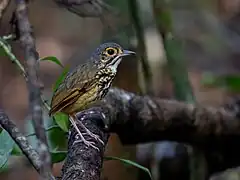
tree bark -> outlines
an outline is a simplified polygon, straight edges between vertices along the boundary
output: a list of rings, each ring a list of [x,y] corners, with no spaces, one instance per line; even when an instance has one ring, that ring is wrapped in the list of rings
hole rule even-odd
[[[210,174],[239,165],[239,149],[237,145],[240,133],[240,122],[235,113],[222,108],[205,107],[198,105],[188,104],[172,100],[166,100],[145,96],[140,96],[115,88],[110,90],[106,98],[98,104],[86,111],[78,114],[79,119],[94,133],[100,136],[106,144],[110,133],[117,133],[123,144],[134,144],[164,140],[176,141],[192,145],[202,149],[205,153],[210,167]],[[74,128],[71,128],[72,133],[70,136],[68,149],[69,149],[67,158],[63,168],[62,179],[88,179],[95,180],[100,179],[100,170],[102,166],[103,159],[104,145],[98,143],[97,146],[101,151],[85,147],[82,143],[73,144],[76,139],[76,133]]]

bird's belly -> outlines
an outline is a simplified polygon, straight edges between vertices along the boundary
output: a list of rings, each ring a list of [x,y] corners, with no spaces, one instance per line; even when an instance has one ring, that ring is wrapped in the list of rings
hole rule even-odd
[[[99,100],[98,91],[98,89],[96,85],[95,87],[91,89],[87,92],[80,96],[76,102],[69,106],[65,109],[63,111],[69,114],[71,114],[79,112],[88,108]]]

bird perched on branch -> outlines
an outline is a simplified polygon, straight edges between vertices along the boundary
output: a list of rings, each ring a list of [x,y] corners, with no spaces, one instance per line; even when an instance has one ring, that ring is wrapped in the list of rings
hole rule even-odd
[[[87,132],[85,133],[103,144],[103,141],[96,135],[91,132],[84,126],[82,122],[77,119],[76,114],[77,113],[88,108],[93,104],[104,98],[108,91],[117,72],[118,65],[121,63],[122,57],[135,54],[135,53],[131,51],[125,50],[119,45],[115,43],[104,43],[97,48],[90,57],[88,61],[84,64],[77,66],[73,71],[69,72],[65,78],[56,90],[53,95],[51,103],[51,108],[49,114],[50,116],[57,112],[62,112],[69,115],[69,119],[72,124],[78,133],[83,143],[94,148],[98,150],[97,146],[94,146],[94,142],[88,141],[85,139],[76,124],[77,123]]]

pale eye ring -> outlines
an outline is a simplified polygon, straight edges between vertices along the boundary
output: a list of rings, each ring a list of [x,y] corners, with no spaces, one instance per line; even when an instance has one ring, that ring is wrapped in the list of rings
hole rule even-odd
[[[107,48],[106,51],[107,55],[111,56],[116,54],[117,52],[118,51],[114,48]]]

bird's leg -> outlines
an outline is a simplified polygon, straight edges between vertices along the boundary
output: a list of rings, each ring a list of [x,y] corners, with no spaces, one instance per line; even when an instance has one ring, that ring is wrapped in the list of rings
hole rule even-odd
[[[86,132],[86,134],[98,141],[104,145],[104,143],[100,138],[99,136],[93,133],[87,128],[86,127],[81,121],[77,121],[77,122]],[[76,115],[75,114],[75,118],[78,119]]]
[[[80,141],[75,141],[74,144],[77,142],[78,142],[82,141],[85,145],[89,146],[99,151],[99,150],[100,149],[93,145],[96,143],[86,140],[83,135],[80,131],[75,122],[74,118],[71,116],[69,116],[69,119],[72,124],[78,133],[81,139]]]

